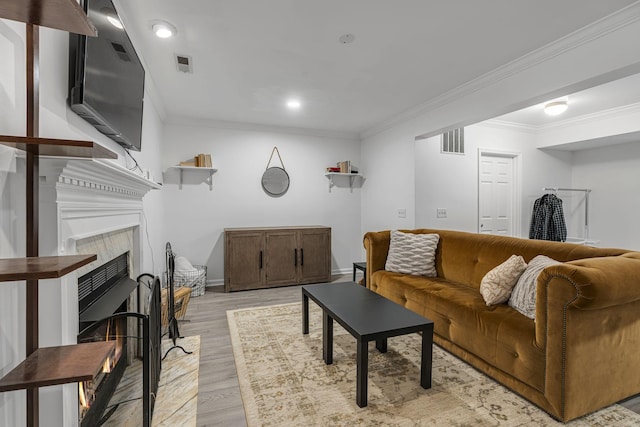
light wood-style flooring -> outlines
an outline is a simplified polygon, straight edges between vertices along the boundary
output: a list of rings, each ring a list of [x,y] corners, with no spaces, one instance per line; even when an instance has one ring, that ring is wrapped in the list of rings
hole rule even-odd
[[[223,286],[207,287],[205,295],[190,300],[185,321],[180,321],[180,331],[182,336],[200,335],[201,345],[201,354],[199,376],[199,388],[197,418],[197,426],[214,426],[239,427],[246,426],[246,422],[236,372],[226,315],[226,310],[288,303],[301,301],[300,286],[295,286],[229,293],[223,293]],[[640,414],[640,394],[620,404]],[[334,281],[351,281],[351,274],[334,277]]]

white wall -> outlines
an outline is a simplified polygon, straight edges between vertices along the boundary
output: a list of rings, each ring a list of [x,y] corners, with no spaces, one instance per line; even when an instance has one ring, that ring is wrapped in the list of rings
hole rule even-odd
[[[360,148],[358,141],[329,136],[319,136],[260,128],[224,127],[220,124],[193,123],[175,124],[166,125],[163,167],[167,168],[200,153],[211,153],[213,166],[219,170],[213,177],[213,190],[203,181],[206,175],[199,175],[195,172],[185,172],[183,190],[178,189],[178,172],[172,169],[164,174],[165,211],[166,227],[165,236],[178,256],[184,256],[193,263],[208,265],[208,282],[223,283],[224,229],[233,227],[321,225],[332,227],[332,270],[350,271],[351,263],[360,259],[360,189],[358,184],[351,192],[345,179],[329,192],[329,181],[324,175],[326,167],[335,165],[337,161],[350,160],[359,167]],[[290,188],[282,197],[270,197],[261,188],[261,179],[274,146],[278,147],[286,170],[290,177]],[[275,153],[271,166],[281,166]]]
[[[118,163],[132,167],[134,162],[125,158],[124,151],[119,145],[101,134],[69,109],[66,102],[68,87],[68,34],[62,31],[40,28],[40,136],[93,140],[119,154]],[[25,25],[0,19],[0,134],[11,135],[25,135]],[[15,154],[15,150],[2,148],[0,154],[0,258],[25,256],[24,214],[25,210],[25,172],[23,159],[4,161]],[[4,375],[25,358],[24,307],[24,281],[13,284],[2,283],[0,287],[0,375]],[[156,191],[145,196],[144,206],[151,243],[144,246],[143,261],[143,270],[160,274],[164,268],[160,263],[164,252],[162,235],[164,228],[162,192]],[[161,149],[162,125],[161,118],[151,102],[146,102],[143,127],[143,152],[134,154],[143,168],[152,170],[157,177],[161,174]],[[25,425],[25,392],[0,393],[0,425]],[[41,425],[62,425],[62,421],[59,387],[49,387],[41,393]],[[46,311],[41,310],[40,322],[46,322]],[[40,228],[41,237],[50,230]]]
[[[617,247],[636,250],[640,250],[640,223],[637,218],[640,211],[640,141],[637,142],[575,152],[572,177],[574,188],[591,188],[589,215],[590,219],[590,239],[599,240],[598,246],[605,247]]]
[[[414,140],[415,134],[413,121],[408,121],[379,134],[371,136],[362,141],[362,162],[366,180],[362,192],[362,224],[360,241],[365,232],[393,229],[412,229],[415,224],[415,205],[414,201],[415,185],[414,156],[415,144]],[[398,209],[406,209],[406,218],[399,218]],[[362,257],[364,257],[364,249],[360,243]]]
[[[465,155],[440,154],[440,136],[416,141],[416,190],[415,194],[416,212],[416,227],[459,230],[477,232],[478,196],[478,161],[479,149],[500,152],[519,153],[521,174],[520,189],[520,222],[521,226],[518,235],[528,238],[532,204],[542,193],[542,188],[546,186],[567,186],[571,184],[571,153],[551,150],[543,151],[535,148],[535,134],[516,128],[501,126],[486,122],[465,128]],[[436,208],[447,208],[447,218],[436,218]]]

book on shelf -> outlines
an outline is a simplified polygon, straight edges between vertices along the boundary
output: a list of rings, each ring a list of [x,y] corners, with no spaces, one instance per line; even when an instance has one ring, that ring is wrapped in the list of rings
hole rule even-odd
[[[340,173],[350,173],[351,171],[351,163],[348,159],[347,161],[342,161],[337,163],[337,165],[340,169]]]
[[[201,153],[194,156],[192,160],[184,161],[179,161],[179,166],[198,167],[205,167],[212,168],[212,159],[210,154]]]
[[[340,171],[340,167],[327,167],[326,170],[327,172],[334,173],[339,173]]]

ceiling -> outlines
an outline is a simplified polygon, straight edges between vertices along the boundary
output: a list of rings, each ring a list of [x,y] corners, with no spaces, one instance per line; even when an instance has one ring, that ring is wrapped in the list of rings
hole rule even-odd
[[[544,113],[544,106],[545,102],[495,118],[503,121],[539,127],[556,122],[575,118],[640,102],[640,73],[575,93],[567,94],[566,99],[569,107],[563,114],[556,116],[550,116]]]
[[[631,4],[635,0],[534,0],[524,1],[502,0],[483,1],[471,0],[439,1],[413,0],[268,0],[139,0],[133,1],[115,0],[116,6],[157,90],[157,94],[168,119],[227,121],[343,132],[358,134],[413,108]],[[169,21],[179,30],[171,39],[156,39],[151,30],[152,21],[159,19]],[[175,60],[175,54],[192,56],[193,73],[178,72]],[[303,105],[298,111],[286,110],[285,103],[289,97],[297,97]],[[571,109],[587,108],[580,97],[571,96]],[[542,119],[526,118],[525,112],[511,118],[540,125]],[[342,44],[338,39],[345,34],[354,34],[354,43]]]

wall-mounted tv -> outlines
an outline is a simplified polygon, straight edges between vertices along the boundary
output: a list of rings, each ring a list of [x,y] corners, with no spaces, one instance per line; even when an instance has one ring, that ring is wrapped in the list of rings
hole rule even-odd
[[[129,149],[140,151],[141,141],[145,71],[133,46],[122,24],[111,0],[83,0],[83,7],[89,18],[98,30],[98,37],[90,37],[72,34],[70,38],[70,57],[69,102],[72,110],[104,134]]]

